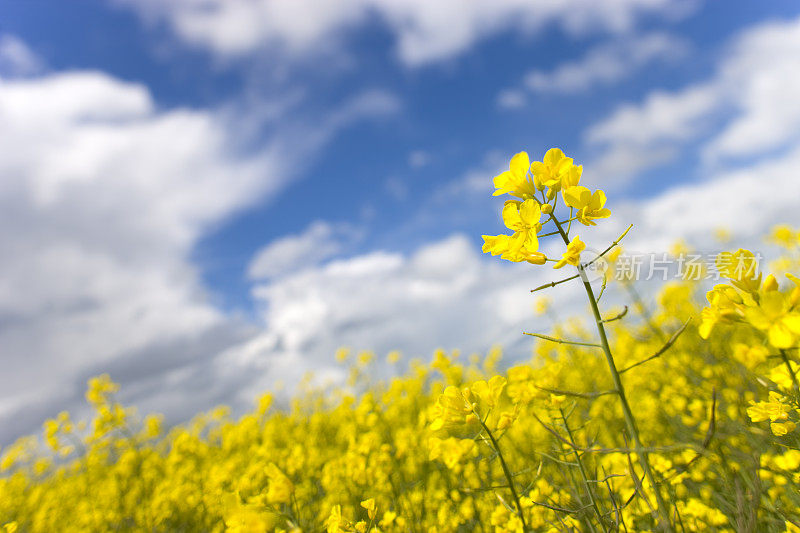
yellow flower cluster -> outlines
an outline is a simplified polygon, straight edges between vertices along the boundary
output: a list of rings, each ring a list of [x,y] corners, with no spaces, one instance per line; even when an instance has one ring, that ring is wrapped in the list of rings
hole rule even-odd
[[[542,161],[530,162],[527,152],[520,152],[511,159],[508,170],[494,178],[495,195],[508,194],[518,199],[506,201],[502,214],[503,223],[513,234],[484,235],[483,251],[513,262],[526,261],[540,266],[549,259],[539,250],[539,236],[547,223],[552,222],[564,239],[569,232],[563,228],[574,219],[587,226],[595,225],[594,220],[610,217],[610,210],[605,208],[606,196],[602,190],[593,191],[579,184],[582,173],[582,166],[577,165],[558,148],[553,148],[547,151]],[[568,264],[577,265],[585,245],[575,236],[563,258],[556,262],[555,269]],[[569,217],[565,220],[557,220],[558,192],[569,209]]]

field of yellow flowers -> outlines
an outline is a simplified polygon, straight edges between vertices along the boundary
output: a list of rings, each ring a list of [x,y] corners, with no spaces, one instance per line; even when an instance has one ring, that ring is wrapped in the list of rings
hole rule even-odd
[[[573,531],[800,531],[800,442],[796,426],[799,416],[800,278],[800,232],[779,226],[767,238],[785,252],[769,274],[760,272],[754,254],[742,249],[717,255],[716,267],[725,279],[704,295],[705,285],[696,278],[667,283],[653,308],[645,305],[630,280],[613,275],[625,233],[599,254],[589,254],[576,229],[599,223],[610,214],[604,193],[580,186],[581,168],[556,148],[532,164],[525,152],[515,155],[507,171],[495,178],[496,195],[508,195],[501,215],[510,233],[485,237],[484,252],[537,268],[555,267],[553,284],[568,283],[587,296],[588,317],[561,323],[546,334],[530,333],[534,352],[529,362],[506,367],[499,347],[482,357],[437,351],[430,361],[410,361],[407,371],[388,381],[370,382],[368,369],[376,354],[341,351],[336,356],[352,370],[348,385],[337,391],[310,391],[295,398],[288,409],[276,409],[269,394],[262,396],[253,411],[235,419],[222,407],[165,432],[157,415],[141,417],[115,400],[116,386],[107,375],[91,379],[86,396],[95,413],[89,424],[73,422],[67,412],[45,422],[42,435],[24,438],[3,450],[0,460],[0,527],[8,531],[326,531],[330,532]],[[614,284],[631,298],[627,307],[604,308],[603,292]],[[547,258],[538,244],[545,238],[564,243],[561,257]],[[600,260],[609,266],[600,280],[590,280],[587,271]]]

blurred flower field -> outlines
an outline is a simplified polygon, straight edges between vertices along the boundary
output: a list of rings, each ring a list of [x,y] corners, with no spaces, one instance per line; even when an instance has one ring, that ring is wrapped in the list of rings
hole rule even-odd
[[[587,293],[587,317],[563,321],[546,333],[529,333],[534,352],[529,362],[504,366],[500,347],[482,356],[436,351],[430,360],[404,361],[399,353],[381,354],[399,369],[397,377],[379,381],[370,377],[377,354],[342,349],[336,356],[351,371],[348,383],[337,390],[303,389],[286,409],[275,407],[270,393],[261,397],[252,411],[235,419],[224,406],[166,431],[158,415],[141,416],[116,400],[117,387],[106,374],[90,380],[86,398],[95,415],[88,424],[72,420],[67,412],[45,422],[42,434],[24,438],[0,452],[0,526],[7,531],[348,531],[499,531],[800,531],[800,444],[797,427],[799,415],[800,278],[800,232],[783,225],[764,238],[783,249],[783,257],[769,266],[773,273],[760,272],[754,254],[744,249],[718,255],[716,266],[725,279],[711,290],[696,278],[665,284],[655,307],[649,308],[633,288],[634,280],[613,276],[627,231],[597,256],[587,252],[576,229],[601,223],[609,214],[604,193],[580,186],[581,167],[555,148],[533,163],[523,151],[512,159],[508,171],[495,178],[496,195],[508,195],[501,214],[510,234],[485,237],[484,251],[535,268],[553,268],[554,284],[567,283]],[[603,294],[614,288],[631,297],[627,306],[604,307]],[[551,238],[564,243],[562,257],[546,257],[538,242]],[[587,268],[601,259],[609,265],[602,279],[589,282]],[[547,314],[557,304],[540,298],[538,312]]]

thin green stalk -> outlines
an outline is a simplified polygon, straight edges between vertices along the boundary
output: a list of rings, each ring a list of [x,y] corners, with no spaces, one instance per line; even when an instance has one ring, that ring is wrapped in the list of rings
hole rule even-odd
[[[581,475],[583,479],[586,490],[599,522],[599,524],[605,533],[609,533],[603,520],[603,515],[601,512],[590,484],[589,479],[584,466],[580,455],[577,449],[573,435],[563,411],[563,409],[559,409],[564,426],[570,441],[573,445],[572,447],[575,458],[578,464]]]
[[[669,518],[669,513],[649,463],[648,455],[641,441],[638,428],[613,357],[607,337],[603,321],[593,290],[582,266],[579,264],[578,268],[595,320],[602,347],[615,388],[619,397],[627,427],[633,441],[635,450],[642,468],[655,494],[657,505],[660,525],[663,530],[669,532],[673,531]],[[551,216],[560,233],[565,245],[569,245],[569,238],[556,218]]]
[[[794,386],[796,390],[800,391],[800,385],[796,376],[794,370],[791,365],[785,350],[781,348],[780,354],[783,361],[787,368],[787,370],[792,380]]]
[[[511,493],[517,508],[518,514],[523,526],[523,531],[528,531],[521,504],[514,485],[513,477],[504,459],[498,443],[492,433],[482,420],[480,422],[483,428],[486,432],[499,459]]]

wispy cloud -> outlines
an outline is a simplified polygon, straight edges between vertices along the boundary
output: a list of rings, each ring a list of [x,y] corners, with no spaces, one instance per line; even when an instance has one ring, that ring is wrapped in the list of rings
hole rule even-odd
[[[0,75],[11,76],[27,76],[41,72],[44,68],[45,64],[41,57],[37,54],[20,39],[12,35],[0,35]]]
[[[794,95],[800,92],[800,18],[790,21],[774,22],[748,29],[735,38],[711,78],[672,92],[654,90],[639,104],[623,104],[607,118],[589,127],[585,134],[586,143],[602,154],[592,165],[594,172],[623,181],[632,178],[636,173],[672,160],[690,143],[695,143],[701,156],[709,163],[725,159],[757,155],[792,146],[800,137],[800,104]]]
[[[657,13],[672,16],[683,16],[692,2],[660,0],[622,0],[603,4],[573,0],[565,2],[531,2],[524,0],[469,1],[445,0],[434,2],[423,0],[396,1],[392,0],[296,0],[289,2],[278,0],[179,0],[168,2],[157,0],[114,0],[119,4],[131,6],[146,19],[165,21],[177,37],[189,44],[202,47],[224,56],[242,55],[267,47],[295,55],[312,55],[343,41],[345,30],[353,30],[377,20],[394,35],[396,56],[407,66],[418,66],[451,58],[464,52],[480,41],[500,31],[514,30],[524,34],[535,32],[548,25],[556,24],[573,34],[600,32],[620,33],[631,30],[640,15]]]
[[[527,89],[534,92],[567,94],[587,91],[595,88],[613,84],[630,77],[648,64],[657,61],[674,61],[684,56],[688,50],[688,44],[682,39],[672,35],[661,33],[653,33],[641,36],[625,38],[601,45],[591,50],[583,57],[575,61],[562,64],[551,71],[534,70],[525,76],[524,84]]]

